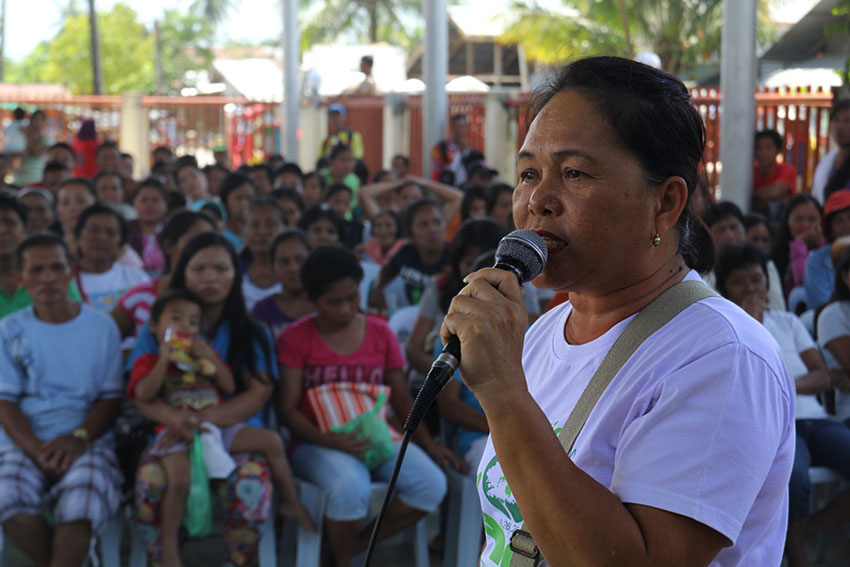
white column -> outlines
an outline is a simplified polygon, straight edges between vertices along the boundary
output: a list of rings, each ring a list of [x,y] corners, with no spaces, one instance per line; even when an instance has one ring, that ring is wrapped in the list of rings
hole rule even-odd
[[[137,178],[150,170],[149,123],[147,111],[142,105],[142,93],[126,93],[121,96],[121,104],[119,138],[121,151],[134,155],[134,175]]]
[[[511,128],[516,121],[513,112],[504,104],[507,94],[502,92],[492,91],[486,97],[485,120],[485,141],[484,154],[488,165],[499,171],[500,180],[512,185],[515,177],[516,130]]]
[[[405,121],[405,94],[391,93],[384,96],[383,113],[383,139],[382,168],[390,167],[392,158],[396,154],[408,155],[409,149],[409,133],[407,127],[409,120]]]
[[[423,10],[425,14],[425,25],[423,59],[423,76],[426,87],[423,97],[423,140],[422,149],[424,176],[430,177],[430,152],[432,147],[441,140],[445,138],[448,103],[448,98],[445,88],[448,65],[448,17],[446,9],[446,0],[423,0]]]
[[[283,68],[284,94],[281,112],[283,120],[281,140],[283,153],[288,161],[297,161],[299,156],[298,151],[298,135],[300,99],[298,66],[300,57],[300,41],[298,27],[298,0],[283,0],[283,23],[282,46],[284,57]]]
[[[720,186],[722,199],[734,202],[745,211],[749,210],[752,181],[754,142],[756,62],[755,47],[756,23],[756,0],[723,0],[722,48],[720,81],[722,96],[720,123],[720,159],[722,166],[720,177]]]

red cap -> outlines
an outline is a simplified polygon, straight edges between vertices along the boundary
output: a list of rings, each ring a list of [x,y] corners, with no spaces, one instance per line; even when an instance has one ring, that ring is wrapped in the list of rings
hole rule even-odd
[[[833,192],[828,198],[824,206],[823,223],[823,228],[824,234],[832,238],[829,229],[829,217],[833,214],[845,209],[850,208],[850,190],[844,189]]]

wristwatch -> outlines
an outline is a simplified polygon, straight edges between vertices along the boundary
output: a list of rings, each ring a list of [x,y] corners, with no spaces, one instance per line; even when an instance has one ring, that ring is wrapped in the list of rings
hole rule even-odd
[[[88,448],[90,444],[90,440],[88,431],[84,427],[79,427],[73,431],[71,435],[76,438],[80,440],[85,444],[86,448]]]

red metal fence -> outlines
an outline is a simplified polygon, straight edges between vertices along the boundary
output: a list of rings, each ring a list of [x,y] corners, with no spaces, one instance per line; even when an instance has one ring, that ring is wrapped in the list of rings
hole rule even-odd
[[[273,103],[254,103],[242,98],[216,97],[196,97],[190,98],[145,96],[141,99],[150,121],[150,146],[166,145],[175,149],[178,154],[209,152],[216,145],[227,146],[235,167],[241,164],[258,162],[279,151],[281,121],[278,105]],[[796,166],[800,175],[800,186],[804,191],[810,188],[814,167],[829,145],[828,114],[832,101],[832,93],[817,89],[761,89],[756,92],[756,120],[753,129],[774,128],[787,140],[783,159]],[[32,99],[0,102],[0,120],[7,124],[13,108],[20,104],[32,110],[37,106],[48,114],[48,135],[55,140],[71,140],[84,118],[94,118],[100,135],[118,140],[119,134],[121,98],[114,96],[75,96],[64,99]],[[389,166],[383,160],[384,99],[380,97],[348,97],[325,102],[340,102],[347,108],[348,127],[361,133],[364,140],[365,162],[371,172]],[[711,186],[716,187],[719,178],[720,96],[716,89],[698,88],[691,91],[692,101],[705,121],[707,138],[704,157],[706,174]],[[470,142],[473,147],[484,149],[486,94],[454,94],[449,97],[449,116],[460,113],[470,118]],[[422,173],[422,96],[407,96],[405,106],[410,118],[406,128],[409,142],[410,171]],[[522,144],[528,129],[528,108],[531,96],[525,93],[507,99],[506,104],[514,108],[517,124],[517,148]],[[402,153],[399,147],[390,153]],[[313,164],[302,164],[311,170]]]

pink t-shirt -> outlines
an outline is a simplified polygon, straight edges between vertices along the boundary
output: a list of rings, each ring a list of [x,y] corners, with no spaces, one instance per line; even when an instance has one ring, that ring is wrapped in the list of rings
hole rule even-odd
[[[381,319],[366,315],[366,328],[363,341],[360,346],[353,354],[341,355],[328,347],[321,337],[316,326],[314,315],[309,315],[290,325],[278,336],[275,346],[279,362],[285,365],[303,370],[303,392],[320,385],[339,382],[383,384],[386,370],[402,369],[405,363],[397,339],[387,325]],[[306,403],[306,396],[302,395],[301,409],[311,422],[316,422],[312,411]]]

